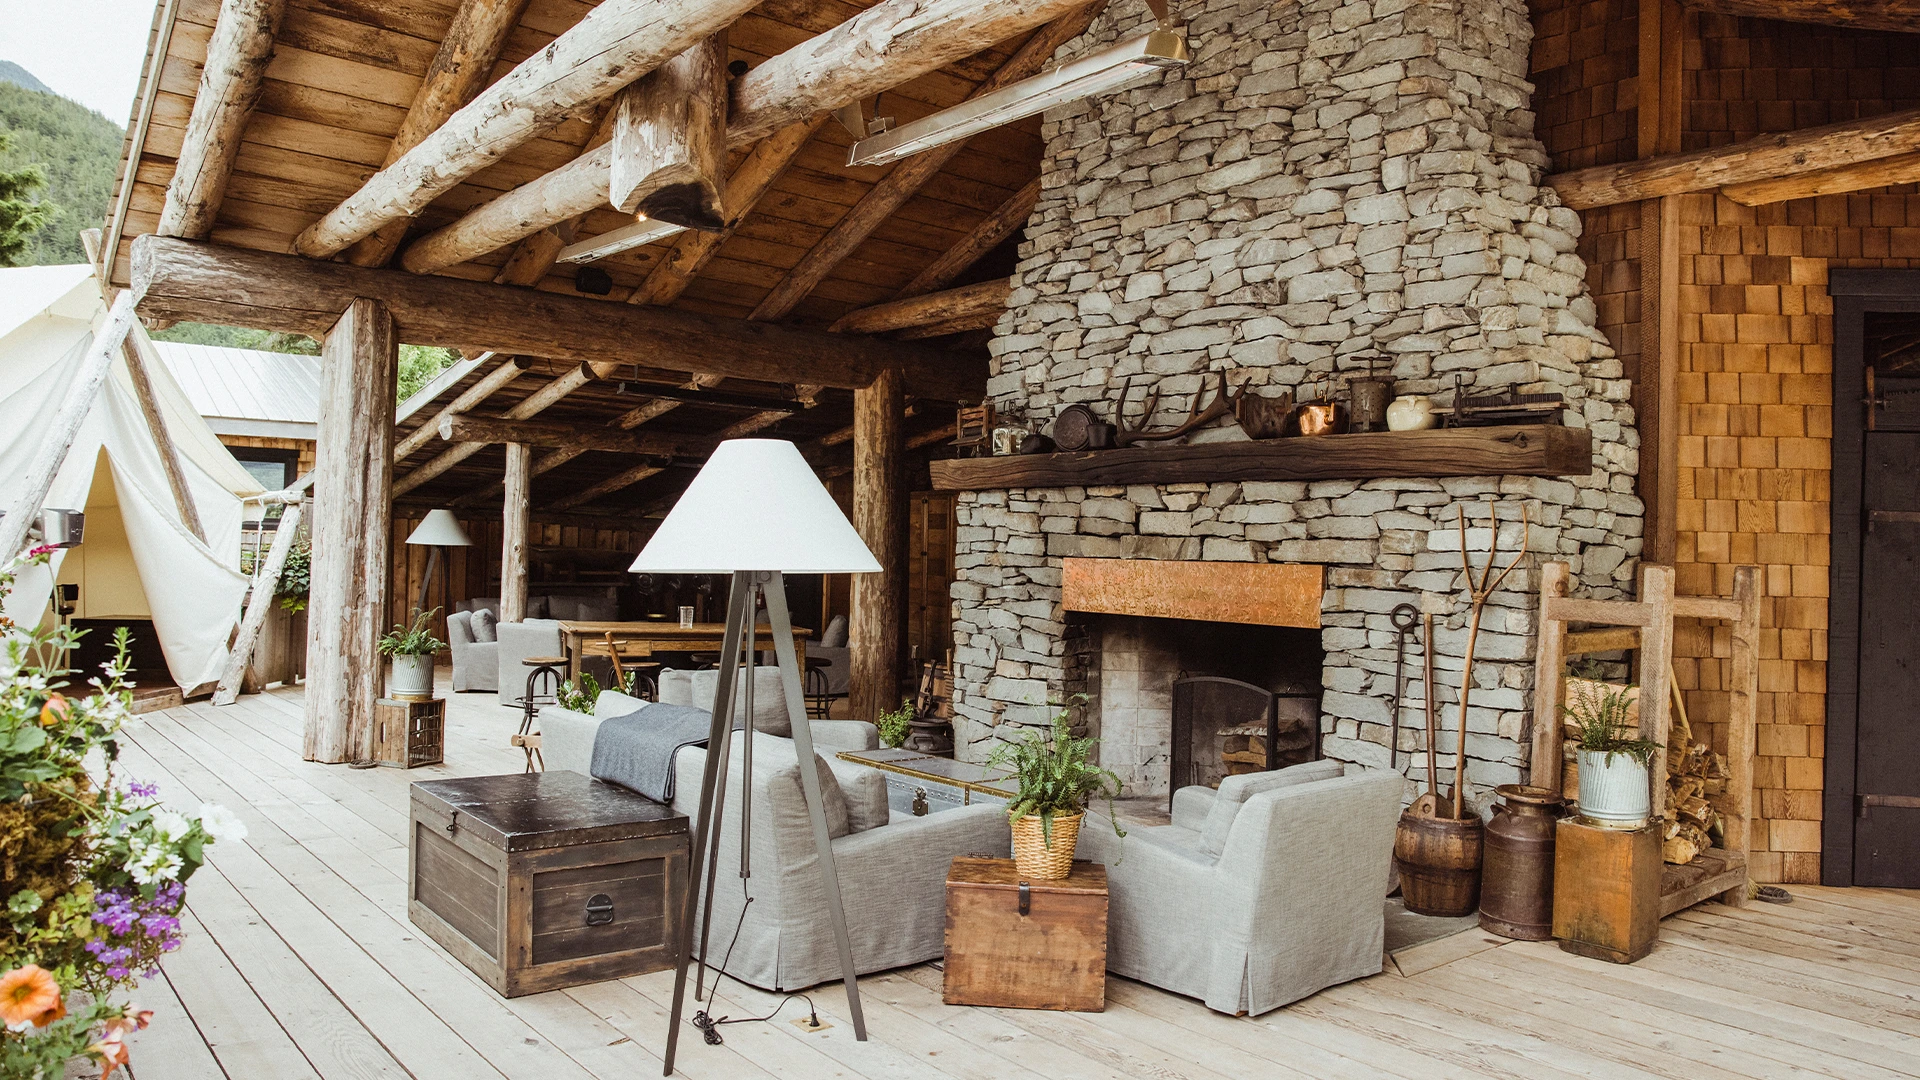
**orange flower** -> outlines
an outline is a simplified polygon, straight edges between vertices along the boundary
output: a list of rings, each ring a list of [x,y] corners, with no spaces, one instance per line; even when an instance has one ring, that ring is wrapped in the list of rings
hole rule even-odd
[[[41,710],[39,721],[43,727],[51,727],[68,719],[71,709],[70,702],[62,694],[52,692]]]
[[[61,992],[51,973],[33,964],[28,964],[0,976],[0,1021],[17,1030],[29,1024],[43,1027],[64,1015]]]
[[[129,1065],[130,1053],[123,1041],[125,1035],[145,1028],[151,1022],[152,1010],[137,1010],[128,1015],[109,1020],[105,1025],[102,1040],[87,1047],[87,1052],[97,1058],[104,1067],[99,1080],[109,1080],[118,1068]]]

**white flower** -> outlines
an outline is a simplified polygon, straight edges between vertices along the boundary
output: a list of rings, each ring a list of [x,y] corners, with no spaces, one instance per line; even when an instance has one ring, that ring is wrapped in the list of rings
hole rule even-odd
[[[176,843],[183,839],[191,830],[193,823],[177,812],[162,809],[155,812],[152,818],[153,827],[162,838],[170,843]]]
[[[130,860],[126,868],[130,876],[135,882],[143,885],[175,878],[182,865],[181,857],[162,845],[148,845],[136,840],[130,844]]]
[[[215,842],[231,841],[236,843],[245,839],[247,832],[245,825],[230,811],[223,806],[209,803],[201,805],[199,823],[204,832]]]

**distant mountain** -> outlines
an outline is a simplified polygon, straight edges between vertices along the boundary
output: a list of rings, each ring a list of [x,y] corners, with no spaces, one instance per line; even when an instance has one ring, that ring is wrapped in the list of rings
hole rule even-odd
[[[35,163],[43,168],[49,181],[38,197],[59,207],[59,214],[36,236],[24,260],[27,266],[85,262],[79,232],[104,225],[125,133],[118,124],[76,102],[52,92],[19,65],[0,60],[0,130],[9,133],[10,148],[0,155],[0,172]]]
[[[43,93],[52,93],[51,89],[41,82],[28,71],[11,61],[0,60],[0,83],[9,83],[30,90]]]

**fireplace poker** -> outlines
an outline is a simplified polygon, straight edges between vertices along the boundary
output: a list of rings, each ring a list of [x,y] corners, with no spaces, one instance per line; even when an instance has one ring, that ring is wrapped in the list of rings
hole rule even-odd
[[[1396,658],[1394,691],[1390,716],[1390,767],[1397,772],[1398,738],[1401,727],[1401,712],[1405,683],[1404,671],[1407,640],[1416,625],[1417,608],[1413,604],[1403,603],[1392,609],[1390,620],[1396,631]]]
[[[1436,740],[1437,736],[1437,717],[1434,696],[1433,638],[1434,618],[1431,613],[1423,613],[1423,700],[1425,719],[1427,770],[1427,791],[1415,799],[1407,812],[1419,817],[1436,817],[1438,805]]]

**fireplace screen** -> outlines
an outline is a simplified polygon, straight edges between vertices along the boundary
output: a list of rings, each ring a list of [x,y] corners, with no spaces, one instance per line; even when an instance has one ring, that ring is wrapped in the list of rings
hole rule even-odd
[[[1189,785],[1216,787],[1225,776],[1280,768],[1318,757],[1317,733],[1318,695],[1281,695],[1259,686],[1226,677],[1200,676],[1176,680],[1172,686],[1172,737],[1169,806],[1172,792]]]

